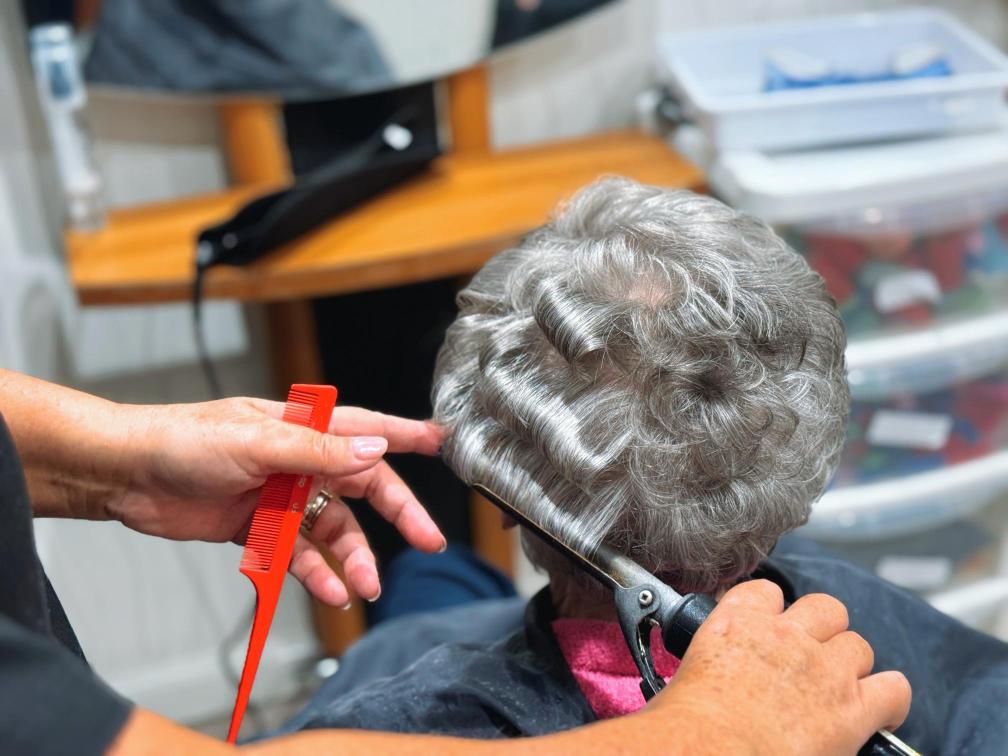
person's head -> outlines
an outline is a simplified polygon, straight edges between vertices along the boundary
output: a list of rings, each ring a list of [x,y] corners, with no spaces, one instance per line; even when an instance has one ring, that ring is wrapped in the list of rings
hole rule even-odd
[[[848,402],[844,357],[845,332],[821,277],[762,222],[709,197],[607,178],[581,190],[550,222],[489,261],[458,296],[460,311],[447,333],[436,365],[433,394],[435,419],[449,429],[442,456],[465,483],[481,483],[554,532],[571,534],[581,544],[609,543],[681,590],[712,591],[752,571],[781,535],[804,522],[835,468],[844,441]],[[522,539],[530,559],[555,575],[573,568],[527,533]]]

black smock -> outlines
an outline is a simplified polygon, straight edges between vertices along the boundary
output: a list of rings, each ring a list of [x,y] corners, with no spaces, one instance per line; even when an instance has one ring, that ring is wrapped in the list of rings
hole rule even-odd
[[[100,681],[89,667],[57,597],[44,572],[35,549],[31,509],[21,463],[6,424],[0,416],[0,754],[82,755],[103,753],[121,730],[132,706]]]
[[[484,739],[542,735],[584,725],[596,719],[566,664],[552,631],[553,603],[547,588],[522,607],[521,600],[488,601],[426,615],[413,614],[381,624],[345,653],[339,671],[327,680],[303,710],[272,736],[314,728],[351,728],[461,736]],[[914,690],[909,717],[895,734],[927,756],[1004,756],[1008,751],[1008,644],[962,625],[905,591],[803,539],[787,535],[754,577],[765,577],[781,586],[787,600],[821,591],[839,598],[848,608],[851,628],[867,639],[875,651],[875,670],[896,669],[905,672]],[[391,646],[398,650],[386,660],[384,650]]]

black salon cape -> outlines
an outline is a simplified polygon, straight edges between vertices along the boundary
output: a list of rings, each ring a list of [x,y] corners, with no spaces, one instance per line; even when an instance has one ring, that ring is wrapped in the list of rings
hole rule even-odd
[[[101,754],[111,744],[130,712],[130,704],[110,690],[90,671],[57,597],[43,571],[35,549],[31,511],[22,469],[7,427],[0,416],[0,752],[6,756],[33,754],[48,756]]]
[[[338,727],[489,738],[542,735],[589,723],[596,719],[566,665],[549,625],[554,617],[549,589],[536,595],[523,609],[519,600],[491,601],[433,614],[407,616],[381,624],[346,654],[340,671],[323,686],[306,708],[273,735],[304,729]],[[828,592],[848,605],[851,627],[867,638],[876,652],[876,669],[899,669],[909,677],[914,693],[910,716],[897,733],[924,754],[1003,755],[1008,752],[1008,645],[948,618],[914,596],[800,538],[785,537],[760,573],[782,586],[788,599],[814,592]],[[397,654],[385,665],[381,649],[397,648]],[[464,642],[442,643],[447,637]]]

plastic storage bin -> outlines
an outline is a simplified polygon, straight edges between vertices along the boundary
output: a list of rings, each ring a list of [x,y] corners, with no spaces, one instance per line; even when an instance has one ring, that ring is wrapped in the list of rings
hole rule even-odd
[[[826,544],[835,552],[886,580],[916,593],[940,610],[976,628],[1003,637],[1008,637],[1008,577],[1004,574],[1008,564],[1008,502],[1003,498],[985,509],[924,532],[878,540]]]
[[[913,9],[668,35],[659,39],[658,59],[663,78],[682,101],[687,116],[701,126],[717,149],[757,148],[784,149],[962,130],[990,128],[1001,122],[1006,114],[1003,93],[1008,83],[1008,58],[945,12],[927,9]],[[782,50],[828,61],[835,69],[858,72],[884,70],[900,49],[921,44],[940,52],[953,74],[946,76],[765,92],[765,68],[770,54]]]
[[[851,407],[847,445],[832,485],[836,487],[858,485],[934,471],[987,456],[1008,446],[1008,375],[1002,374],[988,378],[979,379],[929,394],[899,396],[878,402],[854,402]]]
[[[955,591],[998,577],[1005,565],[1005,523],[1008,512],[1005,501],[1001,500],[982,511],[924,532],[870,541],[828,544],[829,548],[854,563],[895,584],[924,596],[952,596]],[[1008,593],[991,596],[995,604],[1008,598]]]
[[[685,127],[676,134],[676,147],[708,168],[710,187],[724,200],[773,224],[819,270],[837,301],[848,330],[851,391],[859,398],[877,398],[892,392],[925,391],[984,374],[1008,362],[1008,131],[779,154],[747,150],[715,154],[700,130]]]
[[[817,539],[836,542],[871,541],[902,535],[922,533],[973,514],[1008,494],[1008,372],[923,395],[905,395],[878,402],[853,402],[847,445],[831,487],[815,506],[804,533]]]
[[[919,205],[914,209],[923,213],[916,218],[907,217],[886,227],[852,220],[841,231],[804,224],[782,228],[783,235],[823,277],[839,307],[851,339],[892,327],[929,326],[946,316],[975,315],[988,312],[1008,295],[1008,193],[974,195],[969,213],[957,213],[957,200],[937,200]]]

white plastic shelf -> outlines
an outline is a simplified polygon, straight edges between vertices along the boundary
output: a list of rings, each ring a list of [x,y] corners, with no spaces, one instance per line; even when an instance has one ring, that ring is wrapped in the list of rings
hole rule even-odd
[[[908,332],[887,333],[851,340],[847,349],[848,377],[853,398],[859,400],[874,400],[905,393],[925,393],[991,374],[1008,364],[1008,307],[982,315]]]
[[[803,535],[824,541],[847,542],[875,540],[927,530],[974,513],[1008,493],[1008,450],[1002,450],[981,458],[927,472],[867,484],[846,486],[828,491],[814,506],[809,521],[800,531]]]

